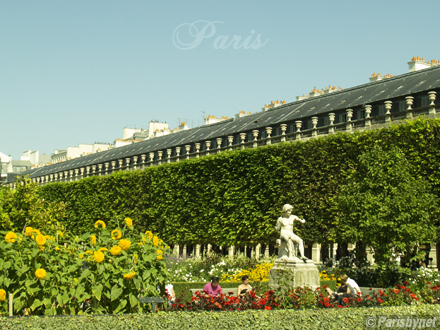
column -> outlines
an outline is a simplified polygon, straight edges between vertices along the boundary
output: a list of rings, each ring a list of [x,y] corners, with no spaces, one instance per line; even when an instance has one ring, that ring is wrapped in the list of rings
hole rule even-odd
[[[414,97],[410,96],[406,96],[408,97],[405,97],[407,106],[407,110],[406,117],[408,119],[413,119],[413,110],[412,108]]]
[[[232,247],[229,247],[228,252],[228,256],[231,258],[235,257],[234,256],[235,251],[235,247],[234,246],[230,246]]]
[[[119,168],[118,166],[119,170],[123,167],[123,159],[118,159]]]
[[[200,244],[196,244],[196,248],[195,255],[196,258],[200,259],[200,250],[201,246]]]
[[[185,258],[187,257],[187,247],[186,243],[183,247],[182,255],[184,259]]]
[[[105,162],[104,164],[105,170],[105,175],[108,175],[108,172],[110,164],[109,162]]]
[[[130,161],[132,159],[129,158],[124,159],[126,160],[126,171],[129,171],[129,167]]]
[[[116,171],[115,170],[116,165],[116,161],[111,161],[112,168],[112,172]]]
[[[50,180],[48,181],[52,182],[53,180],[53,174],[50,174],[49,176]]]
[[[180,252],[180,246],[177,244],[175,244],[173,248],[173,254],[176,254],[174,255],[179,256]]]
[[[259,130],[253,130],[252,132],[254,140],[253,141],[253,148],[257,148],[258,146],[258,142],[257,142],[258,140]]]
[[[241,145],[241,149],[245,149],[245,145],[244,144],[246,137],[246,133],[240,133]]]
[[[312,116],[312,121],[313,127],[312,136],[316,138],[318,135],[317,127],[318,121],[318,117],[314,116],[313,118]]]
[[[347,109],[347,116],[346,131],[347,131],[351,132],[353,129],[352,125],[353,109]]]
[[[89,177],[90,173],[91,166],[90,168],[90,166],[86,166],[86,176]]]
[[[98,164],[99,177],[100,176],[102,175],[102,170],[103,164]]]
[[[300,140],[302,139],[301,134],[302,121],[300,120],[298,120],[294,123],[296,123],[296,129],[297,127],[296,136],[296,140]]]
[[[176,157],[176,162],[179,162],[180,160],[180,155],[181,147],[176,147],[176,153],[177,159]]]
[[[271,139],[272,127],[266,127],[266,132],[267,136],[266,145],[271,145]]]
[[[171,159],[172,149],[167,149],[167,163],[170,163],[171,162],[170,157]]]
[[[266,245],[264,255],[266,256],[264,257],[269,257],[270,256],[270,252],[269,245]]]
[[[228,136],[228,144],[229,142],[228,146],[228,150],[230,151],[234,150],[232,148],[233,139],[233,136]]]
[[[330,134],[336,133],[335,132],[334,122],[335,120],[335,113],[329,113],[329,123],[330,121],[329,127],[330,125],[328,132]]]
[[[146,168],[145,167],[146,154],[142,154],[141,157],[142,165],[142,169]]]
[[[163,151],[158,151],[158,165],[162,165],[162,162],[161,159],[162,161]]]
[[[134,156],[133,159],[134,161],[133,170],[136,170],[137,168],[137,166],[138,156]]]
[[[207,156],[211,154],[210,153],[209,151],[211,146],[211,141],[205,141],[206,149],[206,154]]]
[[[154,152],[150,152],[149,155],[150,163],[150,167],[154,166]]]
[[[186,159],[189,159],[190,157],[189,155],[190,151],[190,147],[191,149],[190,145],[185,145],[186,155]]]
[[[365,121],[365,126],[367,129],[371,128],[371,118],[372,106],[370,105],[365,105],[365,112],[366,116]]]
[[[73,181],[73,177],[74,171],[73,170],[69,170],[69,180],[70,182]]]
[[[385,105],[386,113],[385,121],[389,123],[390,121],[391,123],[391,115],[392,101],[384,101]]]
[[[195,143],[196,153],[196,158],[199,158],[200,154],[199,155],[200,149],[200,145],[201,147],[200,143]]]
[[[287,128],[287,124],[282,124],[280,125],[282,133],[281,140],[283,142],[287,141],[286,140],[286,136],[285,136]]]
[[[74,169],[75,173],[75,181],[77,181],[78,180],[79,170],[80,169]]]
[[[430,102],[429,109],[429,114],[436,114],[435,103],[436,97],[436,93],[435,91],[432,91],[428,92]]]
[[[255,248],[255,256],[256,258],[260,258],[261,254],[261,245],[262,244],[258,243]]]
[[[83,166],[81,169],[80,167],[81,177],[80,176],[81,179],[85,177],[84,176],[85,169]]]
[[[220,153],[221,151],[222,142],[222,138],[218,138],[216,139],[217,147],[217,153]]]
[[[312,259],[315,264],[317,263],[321,263],[321,255],[320,257],[321,245],[316,243],[312,245]]]

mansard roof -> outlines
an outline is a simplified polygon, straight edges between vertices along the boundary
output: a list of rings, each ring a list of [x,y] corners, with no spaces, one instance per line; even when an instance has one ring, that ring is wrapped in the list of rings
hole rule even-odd
[[[340,110],[359,107],[363,105],[381,101],[390,100],[440,88],[440,66],[434,67],[404,74],[326,94],[305,99],[285,104],[267,111],[263,111],[238,118],[232,118],[208,125],[197,127],[150,139],[124,146],[84,156],[71,160],[30,170],[23,173],[35,177],[112,161],[137,155],[146,154],[150,152],[188,145],[227,136],[259,129],[263,129],[268,126],[276,126],[280,124],[326,114]]]

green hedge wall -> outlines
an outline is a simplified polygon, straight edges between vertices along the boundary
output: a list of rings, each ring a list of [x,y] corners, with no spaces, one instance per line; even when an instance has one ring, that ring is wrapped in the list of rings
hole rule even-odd
[[[440,322],[438,318],[440,311],[440,305],[419,305],[417,306],[408,306],[377,308],[322,309],[316,310],[283,310],[231,312],[202,312],[198,313],[190,312],[160,312],[156,314],[134,314],[118,315],[49,317],[40,317],[0,318],[0,328],[5,330],[40,329],[58,329],[62,330],[81,329],[113,330],[144,329],[212,329],[216,330],[225,329],[278,329],[367,329],[366,318],[373,317],[377,319],[382,316],[394,318],[400,315],[406,319],[427,318],[437,317],[434,329],[440,329]]]
[[[62,201],[67,203],[67,227],[76,234],[90,229],[97,219],[106,220],[118,216],[132,217],[141,228],[154,231],[170,244],[204,244],[208,243],[225,246],[261,243],[272,243],[276,237],[274,228],[284,203],[294,205],[293,213],[306,219],[306,224],[298,224],[294,230],[306,241],[324,243],[338,237],[335,218],[337,213],[332,202],[341,184],[345,183],[347,170],[357,164],[357,157],[376,143],[385,149],[392,144],[401,148],[410,162],[415,167],[416,175],[426,177],[433,186],[433,192],[439,196],[440,168],[440,120],[418,120],[381,129],[350,134],[342,133],[303,142],[289,142],[252,149],[228,152],[135,171],[120,171],[108,176],[95,176],[75,182],[46,184],[39,189],[39,194],[49,201]]]

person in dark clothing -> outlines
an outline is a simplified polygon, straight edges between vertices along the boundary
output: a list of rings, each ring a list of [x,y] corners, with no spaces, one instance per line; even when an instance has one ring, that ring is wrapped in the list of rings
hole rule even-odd
[[[326,290],[330,298],[331,298],[335,301],[338,301],[339,306],[340,305],[345,305],[343,301],[344,298],[353,298],[355,293],[354,289],[351,285],[347,284],[348,276],[346,275],[342,275],[341,278],[341,285],[337,290],[337,292],[333,292],[330,288],[327,287]]]

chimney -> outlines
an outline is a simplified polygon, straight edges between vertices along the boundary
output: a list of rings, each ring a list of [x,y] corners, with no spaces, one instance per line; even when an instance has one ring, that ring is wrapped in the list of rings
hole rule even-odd
[[[417,56],[418,57],[413,57],[409,63],[408,61],[409,68],[409,72],[412,72],[431,67],[433,65],[430,63],[426,63],[424,59],[424,57],[420,58]]]
[[[371,82],[379,81],[383,79],[380,73],[376,74],[377,73],[373,73],[371,77],[368,79],[370,79],[370,83]]]

